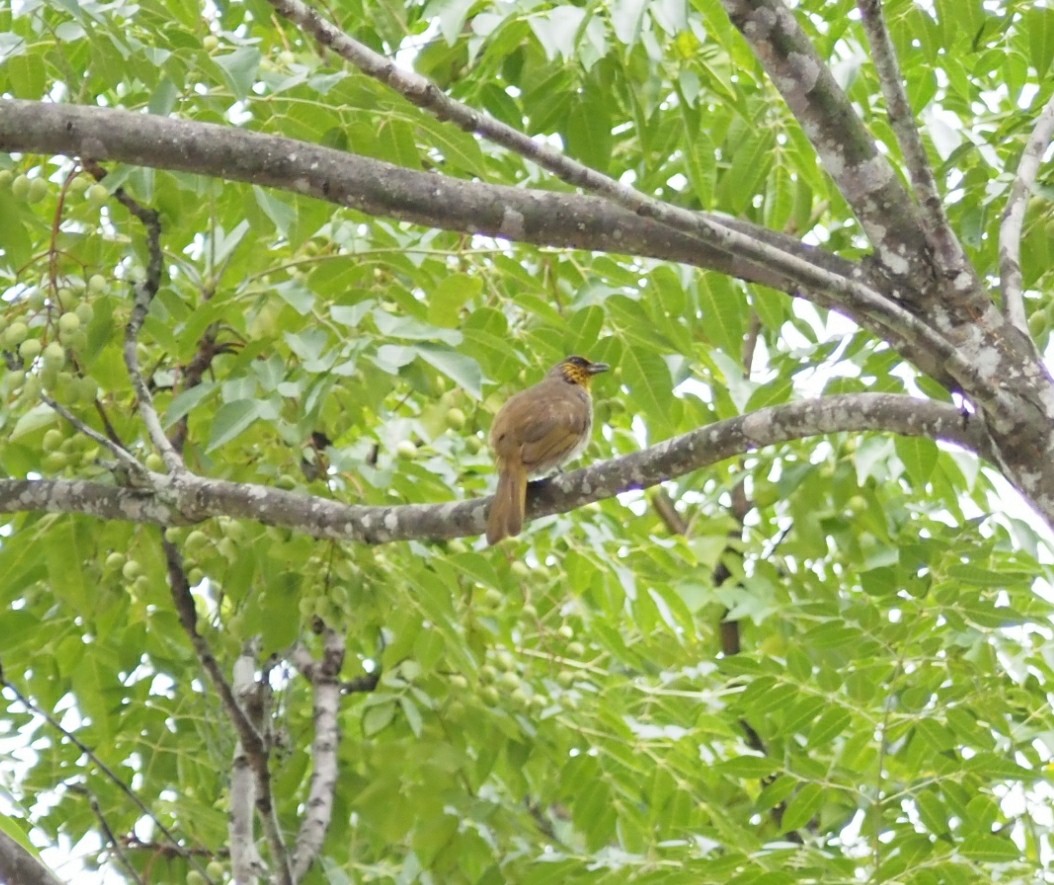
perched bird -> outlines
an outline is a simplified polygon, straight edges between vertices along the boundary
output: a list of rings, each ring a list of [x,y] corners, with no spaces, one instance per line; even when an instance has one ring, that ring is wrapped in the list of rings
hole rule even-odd
[[[488,543],[492,545],[506,537],[518,535],[524,521],[527,478],[549,473],[581,452],[588,442],[592,426],[592,402],[589,389],[593,376],[609,369],[608,364],[592,362],[580,356],[569,356],[550,370],[542,381],[510,398],[497,413],[490,432],[490,445],[494,453],[499,478],[496,492],[489,512],[486,535]]]

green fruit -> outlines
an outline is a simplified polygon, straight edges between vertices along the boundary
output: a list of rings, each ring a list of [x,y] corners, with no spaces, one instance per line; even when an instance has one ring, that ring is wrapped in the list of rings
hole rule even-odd
[[[206,867],[206,872],[209,877],[215,880],[221,880],[225,872],[225,867],[221,862],[214,860],[208,863]]]
[[[58,320],[58,326],[60,333],[68,335],[80,330],[81,326],[81,321],[78,315],[73,312],[66,312],[61,315]]]
[[[98,183],[89,187],[85,192],[85,198],[93,206],[99,207],[106,203],[110,195],[108,189],[103,185]]]
[[[585,653],[585,646],[580,642],[574,641],[576,642],[570,642],[567,647],[567,655],[574,658],[581,658]]]
[[[94,294],[103,294],[108,288],[108,283],[105,277],[99,274],[94,274],[88,279],[87,286],[88,291]]]
[[[79,329],[71,333],[60,334],[60,339],[70,350],[77,351],[83,350],[87,343],[87,336],[83,329]]]
[[[50,472],[57,472],[63,470],[68,466],[69,460],[66,453],[59,451],[54,451],[45,455],[43,461],[43,465],[46,470]]]
[[[219,46],[219,39],[215,36],[210,34],[204,37],[202,41],[202,45],[205,50],[210,53],[216,50]]]
[[[480,696],[484,702],[492,706],[498,704],[500,697],[498,690],[493,685],[489,685],[480,690]]]
[[[0,170],[0,187],[8,187],[12,182],[14,174],[10,169]]]
[[[186,885],[206,885],[206,877],[196,870],[189,870],[186,875]]]
[[[145,465],[148,470],[159,473],[163,471],[165,466],[163,458],[157,452],[152,452],[145,458]]]
[[[500,675],[499,684],[508,689],[513,690],[521,686],[522,682],[518,674],[511,672],[505,672]]]
[[[127,581],[133,581],[142,575],[142,566],[137,560],[127,560],[121,569],[122,575]]]
[[[65,286],[57,289],[57,298],[59,306],[65,311],[70,311],[74,310],[79,300],[75,291],[71,287]]]
[[[29,331],[28,327],[25,322],[15,321],[5,328],[3,339],[6,346],[13,348],[17,347],[28,338]]]
[[[114,570],[122,569],[126,562],[125,554],[115,551],[109,554],[105,561],[105,566],[107,569]]]
[[[468,681],[462,674],[454,674],[449,677],[449,682],[451,689],[461,692],[467,690],[469,685]]]
[[[201,551],[211,543],[207,534],[200,530],[193,530],[188,535],[185,542],[185,546],[188,552],[194,552]]]
[[[42,442],[43,451],[48,452],[57,451],[62,445],[66,439],[63,433],[59,429],[52,428],[45,433]]]
[[[94,310],[92,306],[89,302],[83,301],[76,306],[75,313],[83,326],[89,324],[94,316]]]
[[[396,447],[396,456],[403,460],[412,460],[416,459],[418,452],[417,446],[412,442],[408,440],[401,440]]]
[[[47,196],[49,188],[49,184],[44,178],[35,178],[30,181],[29,188],[26,197],[27,202],[32,204],[40,202]]]
[[[518,578],[527,578],[530,574],[530,569],[525,563],[519,560],[516,560],[511,564],[510,569],[511,573]]]
[[[15,177],[11,185],[11,190],[14,197],[19,200],[23,200],[27,199],[31,185],[30,179],[26,175],[22,174]]]
[[[445,418],[447,427],[453,430],[459,430],[463,429],[466,423],[466,417],[464,411],[456,407],[450,409],[446,414]]]
[[[33,338],[28,338],[19,345],[18,351],[20,356],[25,363],[31,363],[42,351],[42,345],[39,339]]]
[[[66,356],[65,350],[60,343],[52,341],[43,351],[43,360],[46,367],[54,369],[60,368],[64,365]]]
[[[490,665],[484,665],[480,668],[479,675],[480,681],[483,683],[492,683],[497,677],[497,672],[496,668]]]
[[[90,179],[83,175],[77,175],[69,184],[69,191],[75,194],[83,194],[91,184]]]

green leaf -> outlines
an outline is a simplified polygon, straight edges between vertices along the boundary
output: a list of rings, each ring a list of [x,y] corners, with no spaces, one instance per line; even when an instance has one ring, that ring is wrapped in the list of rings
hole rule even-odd
[[[786,831],[793,831],[806,826],[818,813],[825,799],[825,792],[822,786],[816,783],[806,783],[788,801],[780,823],[781,827]]]
[[[260,403],[255,400],[242,399],[222,404],[212,421],[211,435],[205,451],[211,452],[240,435],[252,425],[261,415]]]
[[[420,358],[455,382],[474,399],[478,400],[482,398],[482,374],[478,363],[473,359],[458,352],[444,348],[422,344],[413,349]]]
[[[1020,851],[1011,838],[984,834],[978,834],[973,836],[961,846],[961,850],[964,856],[979,863],[994,864],[1016,862],[1020,857]]]
[[[261,58],[259,50],[253,47],[243,46],[230,53],[214,57],[214,61],[223,74],[231,90],[237,99],[246,99],[255,81]]]

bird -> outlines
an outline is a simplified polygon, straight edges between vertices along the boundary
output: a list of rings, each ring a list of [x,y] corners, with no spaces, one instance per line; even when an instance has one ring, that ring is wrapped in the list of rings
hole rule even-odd
[[[607,364],[572,355],[555,365],[539,383],[512,396],[497,413],[490,431],[489,440],[498,473],[498,484],[488,515],[486,533],[488,544],[494,545],[506,537],[518,535],[522,528],[525,509],[527,479],[550,473],[579,454],[588,443],[592,427],[592,401],[589,390],[594,375],[610,370]]]

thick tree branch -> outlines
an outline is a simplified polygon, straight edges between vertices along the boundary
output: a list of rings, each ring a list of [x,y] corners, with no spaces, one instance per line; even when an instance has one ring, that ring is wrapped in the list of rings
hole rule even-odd
[[[418,172],[371,159],[298,141],[219,125],[178,120],[120,110],[0,99],[0,150],[99,158],[152,168],[183,171],[276,188],[313,197],[370,214],[387,216],[431,227],[497,237],[544,246],[618,252],[691,264],[789,292],[797,286],[792,277],[704,244],[695,238],[618,208],[603,199],[464,181],[441,175]],[[836,276],[850,276],[858,266],[798,241],[751,224],[712,214],[706,217],[819,267]]]
[[[254,809],[256,802],[256,784],[253,774],[253,766],[243,743],[240,738],[236,743],[232,761],[230,789],[229,837],[232,873],[236,885],[248,885],[266,873],[266,867],[257,850],[254,832]],[[243,652],[236,661],[232,673],[232,693],[241,702],[256,689],[255,658]]]
[[[481,184],[408,170],[381,162],[288,139],[209,124],[193,123],[122,111],[0,99],[0,149],[97,156],[148,167],[189,171],[295,191],[372,214],[386,215],[422,224],[552,246],[619,252],[680,262],[801,294],[842,312],[879,336],[895,341],[906,356],[939,380],[958,367],[968,374],[958,382],[969,388],[975,363],[961,360],[951,345],[915,316],[871,286],[863,267],[755,225],[712,214],[705,216],[752,243],[758,262],[712,248],[693,237],[614,206],[600,198]]]
[[[6,885],[62,885],[62,881],[30,852],[12,837],[0,829],[0,881]]]
[[[224,515],[292,528],[315,537],[374,544],[403,540],[440,540],[482,533],[489,497],[449,503],[390,506],[354,506],[257,485],[205,479],[189,474],[175,487],[168,477],[150,474],[157,490],[131,489],[81,481],[0,480],[0,513],[35,511],[88,514],[104,518],[167,525],[188,523]],[[563,512],[634,489],[647,488],[753,449],[820,434],[848,431],[875,431],[927,437],[957,444],[988,458],[993,457],[982,421],[949,405],[900,395],[860,394],[828,397],[773,407],[716,423],[624,457],[565,474],[529,486],[527,516],[532,519]],[[193,627],[193,598],[188,612],[179,612]],[[1054,512],[1044,515],[1054,523]]]
[[[386,57],[375,52],[323,18],[300,0],[269,0],[275,9],[364,73],[384,83],[415,105],[468,132],[477,134],[530,160],[572,185],[601,196],[639,216],[652,218],[679,231],[693,235],[709,247],[740,255],[763,266],[775,263],[801,286],[847,295],[861,283],[820,271],[809,261],[800,257],[796,250],[784,251],[774,244],[743,233],[738,226],[716,215],[689,211],[648,196],[621,182],[575,161],[556,149],[450,97],[425,77],[400,67]]]
[[[301,881],[319,855],[326,834],[331,823],[339,771],[338,753],[340,737],[338,717],[340,708],[341,686],[339,677],[345,655],[345,639],[343,633],[323,627],[323,651],[321,659],[316,661],[304,646],[297,646],[292,655],[292,661],[303,676],[311,683],[314,701],[314,737],[312,745],[312,774],[307,803],[296,846],[293,864],[294,881]]]
[[[1010,323],[1027,334],[1027,318],[1024,308],[1022,276],[1020,266],[1021,236],[1029,196],[1032,192],[1043,157],[1054,136],[1054,97],[1050,97],[1040,114],[1023,150],[1002,218],[1000,229],[999,260],[1004,315]]]
[[[903,81],[896,55],[885,21],[881,0],[857,0],[859,9],[893,130],[904,157],[910,179],[923,209],[922,221],[927,230],[930,245],[944,269],[956,269],[968,264],[960,243],[949,225],[933,172],[927,157],[920,133],[903,85]]]
[[[933,267],[920,244],[925,242],[925,229],[917,206],[902,186],[887,158],[879,153],[873,139],[832,74],[798,24],[792,11],[779,0],[722,0],[732,23],[744,36],[814,146],[824,166],[855,213],[874,248],[879,265],[898,285],[898,298],[917,300],[921,285],[933,280]]]

